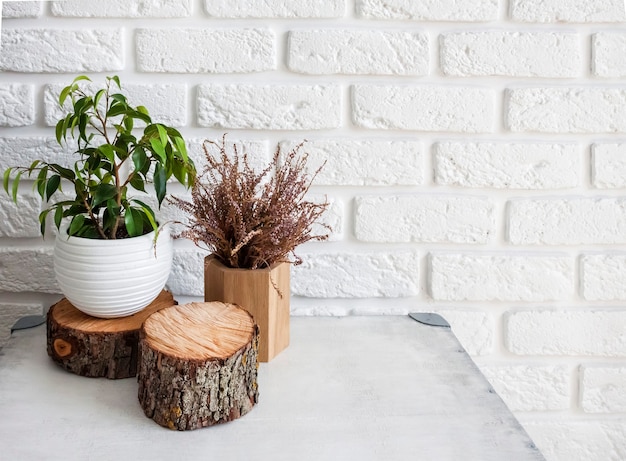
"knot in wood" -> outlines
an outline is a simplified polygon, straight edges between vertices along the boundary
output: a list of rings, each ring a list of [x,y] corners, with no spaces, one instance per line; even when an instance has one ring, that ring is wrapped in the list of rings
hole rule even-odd
[[[56,355],[62,358],[69,356],[72,352],[72,347],[71,343],[59,338],[54,340],[53,345]]]

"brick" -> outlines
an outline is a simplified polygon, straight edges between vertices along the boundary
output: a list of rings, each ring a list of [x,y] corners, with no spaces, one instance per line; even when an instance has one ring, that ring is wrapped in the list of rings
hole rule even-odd
[[[626,87],[600,88],[579,87],[575,88],[552,87],[550,88],[531,88],[511,89],[506,92],[506,125],[513,132],[573,133],[626,133],[626,106],[623,102],[626,98]]]
[[[340,139],[338,140],[308,140],[300,151],[308,153],[308,166],[311,172],[322,167],[314,182],[315,185],[343,185],[366,186],[402,185],[419,185],[423,184],[425,174],[423,164],[426,153],[423,145],[420,141],[386,140],[360,140]],[[282,153],[288,152],[299,142],[291,141],[285,141],[280,144]]]
[[[626,34],[614,32],[595,33],[592,37],[592,64],[593,74],[600,77],[622,77],[626,76],[626,64],[623,58],[626,53]]]
[[[42,7],[43,3],[39,1],[11,1],[7,2],[3,2],[1,7],[2,17],[6,19],[17,18],[35,18],[40,16],[42,12]]]
[[[60,290],[55,280],[53,264],[53,251],[51,247],[27,248],[11,247],[13,248],[0,247],[0,286],[4,292],[37,292],[59,294]]]
[[[29,166],[33,161],[38,159],[52,163],[58,163],[62,165],[69,166],[79,159],[73,155],[73,146],[66,149],[62,147],[57,143],[55,138],[49,137],[10,137],[4,138],[0,137],[0,171],[3,171],[10,167],[19,166]]]
[[[526,199],[513,200],[508,203],[508,240],[514,244],[568,245],[585,244],[605,244],[626,243],[626,198],[603,198],[574,197],[568,198]]]
[[[358,127],[372,129],[389,129],[475,133],[485,133],[494,131],[495,117],[495,93],[491,90],[468,87],[404,86],[382,85],[359,85],[352,86],[352,120]]]
[[[576,23],[599,22],[620,22],[626,20],[623,0],[511,0],[510,7],[510,15],[513,20],[524,22],[555,23],[571,22]]]
[[[309,74],[363,74],[386,75],[427,75],[429,71],[429,47],[427,35],[415,32],[399,31],[331,29],[290,31],[288,38],[288,66],[291,71]]]
[[[416,253],[409,251],[397,252],[328,253],[309,253],[299,252],[299,256],[303,259],[303,264],[292,267],[291,288],[293,295],[316,298],[371,298],[416,296],[419,292],[419,259]]]
[[[204,258],[209,254],[207,251],[196,248],[189,249],[185,248],[180,249],[178,248],[174,250],[174,255],[171,274],[166,284],[166,288],[175,296],[193,296],[204,297]]]
[[[341,123],[341,94],[340,87],[336,85],[263,85],[241,84],[204,84],[198,86],[198,122],[200,126],[219,128],[242,129],[289,130],[311,130],[338,128]]]
[[[526,255],[465,253],[457,254],[433,253],[430,257],[430,292],[433,299],[440,301],[525,301],[534,302],[559,300],[574,294],[574,262],[571,257],[556,255]]]
[[[555,189],[576,187],[581,184],[582,158],[580,145],[574,143],[484,142],[471,142],[449,141],[436,143],[434,147],[435,169],[435,182],[440,185],[480,188],[515,189]]]
[[[581,256],[581,288],[584,299],[591,301],[621,301],[626,300],[626,284],[623,283],[626,278],[626,254],[616,253],[609,254],[589,254]]]
[[[143,72],[217,73],[242,73],[272,70],[276,68],[275,34],[270,29],[139,29],[136,33],[136,52],[138,69]]]
[[[204,4],[206,13],[210,16],[222,18],[334,18],[345,16],[345,0],[316,0],[315,2],[305,1],[296,1],[286,2],[282,0],[265,0],[262,2],[251,2],[247,0],[205,0]]]
[[[105,2],[98,0],[64,0],[62,1],[53,1],[51,5],[51,11],[54,16],[64,17],[107,18],[139,18],[143,17],[156,18],[168,18],[189,17],[192,11],[192,0],[108,0]]]
[[[187,123],[187,115],[188,111],[187,96],[188,91],[186,84],[125,84],[122,80],[122,90],[130,104],[135,106],[142,105],[148,109],[153,122],[166,124],[175,127],[184,127]],[[71,105],[69,99],[62,109],[58,103],[58,96],[66,84],[55,84],[44,87],[44,113],[45,123],[49,126],[55,126],[58,120],[71,110]],[[94,77],[94,83],[84,85],[86,91],[91,95],[105,84],[104,79],[97,81]]]
[[[592,182],[594,187],[603,189],[620,188],[626,187],[626,144],[614,143],[601,143],[592,145]]]
[[[2,30],[2,53],[0,57],[0,70],[4,71],[36,73],[40,72],[53,73],[118,71],[124,69],[124,50],[122,30],[118,29],[93,29],[71,30],[49,29],[22,29],[16,28]],[[42,43],[47,43],[43,48]]]
[[[441,68],[444,74],[451,76],[502,76],[564,78],[578,76],[582,68],[583,59],[579,34],[573,33],[537,32],[462,32],[442,35],[440,39]],[[538,49],[542,50],[541,59],[536,56]]]
[[[11,330],[17,321],[24,317],[32,315],[43,315],[43,305],[36,303],[0,303],[0,350],[6,345],[11,335]]]
[[[34,89],[32,85],[18,84],[0,84],[0,126],[9,127],[16,127],[32,125],[35,119]]]
[[[626,328],[626,310],[615,309],[611,310],[575,310],[522,310],[508,313],[505,319],[505,343],[508,350],[515,354],[522,355],[557,356],[575,356],[579,355],[588,356],[595,356],[622,357],[626,355],[626,337],[623,333]]]
[[[513,412],[522,411],[549,411],[566,410],[570,408],[571,389],[569,368],[561,366],[549,366],[519,365],[517,366],[492,366],[480,367],[481,371],[493,386],[495,390]]]
[[[498,0],[483,0],[479,2],[468,0],[424,0],[419,2],[411,0],[357,0],[356,9],[358,15],[365,18],[376,19],[402,19],[426,21],[487,21],[496,20],[498,16]]]
[[[580,403],[583,410],[588,413],[615,413],[626,412],[626,366],[585,365],[581,367],[581,396]]]
[[[467,310],[457,310],[435,308],[431,310],[443,316],[450,325],[455,336],[459,341],[467,353],[472,356],[483,356],[493,353],[494,347],[494,339],[495,325],[493,315],[484,312]]]
[[[524,427],[537,445],[547,460],[582,461],[598,460],[615,461],[626,459],[626,446],[624,442],[626,435],[626,426],[622,420],[612,420],[601,421],[593,420],[583,421],[561,416],[550,420],[523,422]]]
[[[358,240],[368,242],[432,242],[477,244],[488,242],[495,231],[494,205],[491,200],[479,197],[416,195],[406,195],[374,196],[360,196],[355,199],[355,235]]]
[[[39,197],[36,193],[18,194],[18,205],[16,205],[8,195],[1,191],[0,194],[0,237],[10,237],[17,238],[40,237],[40,227],[38,217],[41,207],[41,201]]]

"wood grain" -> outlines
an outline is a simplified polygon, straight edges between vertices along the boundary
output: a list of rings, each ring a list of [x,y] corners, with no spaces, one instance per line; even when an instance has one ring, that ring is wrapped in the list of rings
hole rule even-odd
[[[248,413],[258,401],[257,367],[259,329],[248,312],[236,305],[219,302],[193,303],[165,308],[150,316],[145,322],[141,330],[138,398],[145,415],[160,425],[174,430],[191,430],[233,420]]]
[[[65,298],[51,307],[47,315],[47,353],[54,361],[67,371],[86,377],[105,377],[111,379],[129,378],[137,375],[139,333],[142,323],[152,314],[158,310],[175,304],[172,294],[164,290],[154,301],[143,310],[131,316],[112,319],[105,319],[92,317],[78,310]]]

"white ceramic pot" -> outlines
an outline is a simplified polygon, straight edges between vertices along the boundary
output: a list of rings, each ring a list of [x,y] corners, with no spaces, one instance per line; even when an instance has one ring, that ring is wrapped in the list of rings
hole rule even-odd
[[[62,227],[56,238],[54,252],[54,262],[55,276],[63,294],[76,308],[89,315],[96,317],[109,318],[129,316],[147,307],[159,294],[165,285],[170,273],[173,255],[173,244],[167,224],[160,230],[155,249],[154,242],[154,232],[139,237],[111,240],[90,239],[77,237],[68,237],[67,227]]]

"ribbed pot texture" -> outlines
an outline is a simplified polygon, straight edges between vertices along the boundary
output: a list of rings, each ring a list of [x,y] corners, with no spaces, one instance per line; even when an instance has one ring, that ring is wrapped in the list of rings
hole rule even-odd
[[[167,224],[159,232],[156,248],[153,243],[154,232],[139,237],[111,240],[88,239],[77,237],[68,237],[67,227],[62,227],[56,238],[54,252],[54,266],[56,279],[64,295],[76,308],[89,315],[102,318],[111,318],[128,316],[140,311],[150,304],[162,290],[170,274],[173,255],[173,244]]]

